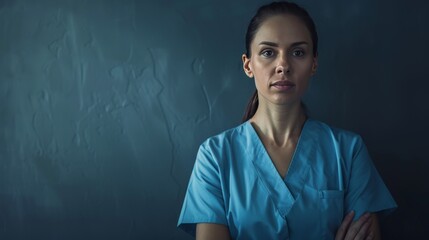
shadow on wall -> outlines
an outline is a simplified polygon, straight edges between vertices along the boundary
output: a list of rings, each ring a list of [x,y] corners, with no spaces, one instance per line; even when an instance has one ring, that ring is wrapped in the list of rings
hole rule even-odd
[[[379,154],[375,153],[373,159],[382,160],[389,163],[388,167],[377,167],[385,182],[392,194],[399,207],[390,215],[380,221],[383,239],[425,239],[428,233],[429,219],[429,210],[428,206],[429,190],[427,183],[424,179],[428,179],[428,174],[429,164],[424,158],[413,157],[411,153],[409,158],[401,158],[397,156],[388,154]]]

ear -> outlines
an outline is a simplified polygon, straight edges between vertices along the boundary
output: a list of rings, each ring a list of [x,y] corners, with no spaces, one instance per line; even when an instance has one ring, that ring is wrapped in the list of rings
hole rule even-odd
[[[314,56],[313,59],[313,61],[311,69],[311,73],[312,77],[316,72],[318,67],[318,56]]]
[[[245,73],[249,78],[253,78],[254,75],[253,74],[252,70],[250,66],[250,58],[248,58],[246,54],[244,54],[242,55],[243,69]]]

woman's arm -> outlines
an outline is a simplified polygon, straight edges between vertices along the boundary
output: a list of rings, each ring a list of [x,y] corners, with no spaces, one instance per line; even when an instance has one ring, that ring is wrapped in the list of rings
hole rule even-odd
[[[351,239],[374,240],[381,240],[379,225],[377,215],[374,213],[367,213],[363,215],[356,221],[352,222],[354,216],[354,212],[350,212],[344,219],[340,227],[337,232],[335,240],[347,240]]]
[[[196,240],[231,240],[231,239],[228,227],[224,225],[219,224],[203,223],[198,223],[196,227]]]

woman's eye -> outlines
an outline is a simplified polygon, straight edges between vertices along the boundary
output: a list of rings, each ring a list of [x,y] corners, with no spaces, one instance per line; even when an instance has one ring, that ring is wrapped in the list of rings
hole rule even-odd
[[[265,57],[270,57],[274,55],[274,52],[271,50],[265,50],[261,52],[261,55]]]
[[[293,51],[292,55],[293,53],[293,56],[300,57],[304,55],[305,54],[303,50],[297,50]]]

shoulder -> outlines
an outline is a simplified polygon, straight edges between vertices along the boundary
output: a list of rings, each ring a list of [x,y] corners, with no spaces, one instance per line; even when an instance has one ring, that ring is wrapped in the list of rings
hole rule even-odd
[[[331,163],[332,169],[339,166],[344,170],[344,176],[348,179],[353,175],[352,172],[372,172],[373,166],[371,158],[365,144],[360,135],[352,131],[346,130],[341,128],[333,127],[325,123],[315,120],[311,121],[311,130],[309,126],[307,133],[311,135],[314,140],[319,156],[324,156],[328,163]]]
[[[322,149],[334,151],[343,156],[347,156],[347,158],[353,158],[363,149],[365,149],[365,145],[363,140],[361,136],[354,132],[340,128],[334,127],[323,122],[313,119],[309,119],[308,126],[306,133],[310,135],[310,137],[317,140],[318,144]]]
[[[242,156],[246,151],[246,147],[248,144],[250,136],[248,122],[245,122],[233,128],[228,129],[216,135],[212,136],[208,138],[200,145],[197,156],[197,162],[204,163],[202,162],[209,163],[210,161],[210,165],[214,166],[218,169],[228,169],[231,165],[232,162],[240,161]]]
[[[239,140],[247,134],[245,133],[246,129],[247,122],[245,122],[233,128],[228,129],[216,135],[212,136],[208,138],[201,144],[200,149],[202,148],[214,152],[221,150],[224,148],[227,148],[234,144],[234,142],[241,141]]]
[[[349,144],[361,144],[362,142],[362,137],[358,134],[354,132],[340,128],[334,127],[323,122],[317,120],[311,119],[309,119],[309,125],[310,131],[311,131],[316,134],[318,138],[325,139],[329,139],[333,141],[338,143],[343,142]]]

